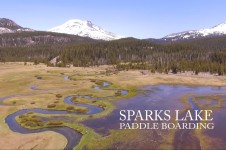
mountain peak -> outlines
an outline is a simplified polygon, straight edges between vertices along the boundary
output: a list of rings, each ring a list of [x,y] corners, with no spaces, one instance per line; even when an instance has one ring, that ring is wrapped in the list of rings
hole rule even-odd
[[[5,18],[0,18],[0,27],[5,28],[12,29],[13,30],[23,28],[17,24],[13,21],[9,19]]]
[[[94,39],[109,40],[113,40],[123,38],[123,37],[110,32],[106,31],[102,28],[94,24],[90,21],[88,20],[72,19],[65,22],[65,23],[61,25],[48,30],[48,31],[60,33],[63,33],[75,35],[86,37],[89,37]]]
[[[71,26],[69,25],[73,26],[78,25],[83,26],[87,26],[92,28],[94,25],[91,21],[87,20],[72,19],[70,20],[69,20],[63,24],[66,24],[64,25]]]
[[[34,31],[34,30],[27,28],[22,27],[17,24],[13,21],[9,19],[5,18],[0,18],[0,34],[5,33],[12,33],[26,31]]]
[[[89,23],[87,22],[92,23],[91,21],[87,20],[76,19],[72,19],[65,22],[66,23]]]
[[[217,36],[226,34],[226,22],[224,22],[222,23],[217,25],[211,28],[204,29],[198,30],[192,30],[183,32],[175,33],[168,35],[162,38],[163,40],[168,41],[175,41],[179,40],[192,39],[202,37]]]

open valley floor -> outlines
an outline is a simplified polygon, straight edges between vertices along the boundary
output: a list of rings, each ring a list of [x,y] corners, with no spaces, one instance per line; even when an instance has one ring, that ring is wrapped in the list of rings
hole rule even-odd
[[[221,149],[225,147],[226,139],[224,128],[226,124],[223,120],[226,119],[226,76],[220,76],[205,74],[193,75],[189,73],[177,74],[166,74],[152,73],[147,70],[135,70],[121,71],[117,70],[112,66],[86,67],[71,67],[67,68],[53,67],[47,67],[41,64],[37,65],[33,65],[33,63],[12,63],[0,63],[0,141],[1,149],[98,149],[161,149],[200,148],[204,149],[215,148]],[[211,130],[201,129],[196,130],[180,129],[164,129],[134,130],[124,129],[120,130],[120,110],[179,110],[182,117],[187,110],[213,110],[215,129]],[[130,124],[135,122],[122,122]],[[205,121],[199,121],[199,123],[205,123]],[[173,120],[171,123],[178,123]]]

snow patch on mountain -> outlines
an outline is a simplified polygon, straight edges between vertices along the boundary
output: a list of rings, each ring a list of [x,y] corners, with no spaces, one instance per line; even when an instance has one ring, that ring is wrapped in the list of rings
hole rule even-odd
[[[164,40],[169,40],[174,41],[186,39],[191,39],[200,37],[217,36],[226,34],[226,22],[223,23],[208,29],[207,27],[207,29],[195,30],[188,31],[176,33],[168,35],[162,38]]]
[[[70,20],[61,25],[48,30],[48,31],[52,32],[63,33],[69,34],[76,35],[84,37],[89,37],[95,39],[101,40],[105,40],[109,41],[110,40],[114,40],[119,39],[124,37],[122,36],[120,36],[110,32],[106,31],[100,27],[96,25],[95,25],[90,21],[85,20],[73,19],[74,20]]]
[[[0,34],[3,33],[12,33],[13,31],[11,29],[0,27]]]

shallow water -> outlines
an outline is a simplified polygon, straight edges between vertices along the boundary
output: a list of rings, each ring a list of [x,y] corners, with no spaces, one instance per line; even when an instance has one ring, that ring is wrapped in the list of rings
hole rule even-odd
[[[157,85],[155,86],[149,86],[142,88],[145,92],[134,97],[114,102],[116,109],[108,116],[102,118],[89,120],[82,122],[87,126],[94,129],[97,132],[101,134],[108,134],[110,129],[119,129],[120,117],[120,110],[172,110],[172,111],[176,110],[180,110],[184,109],[186,105],[181,101],[181,97],[188,94],[197,95],[214,95],[221,94],[226,92],[226,87],[199,86],[193,86],[171,85]],[[226,110],[224,109],[213,110],[214,117],[215,129],[213,130],[206,130],[205,134],[214,137],[220,138],[226,141],[226,135],[223,131],[225,130],[226,122],[223,120],[226,120]],[[192,101],[192,97],[187,99],[190,105],[190,109],[196,110],[200,109],[198,105]],[[217,101],[213,99],[211,103],[212,106],[216,105]]]
[[[225,131],[226,123],[225,119],[226,121],[226,108],[222,108],[224,109],[219,109],[215,111],[214,111],[213,115],[215,126],[213,130],[209,130],[205,131],[205,134],[211,137],[217,138],[221,139],[225,144],[226,142],[226,133]],[[222,147],[222,149],[226,149],[224,148]]]
[[[64,80],[67,80],[65,81],[69,80],[69,76],[64,76]]]

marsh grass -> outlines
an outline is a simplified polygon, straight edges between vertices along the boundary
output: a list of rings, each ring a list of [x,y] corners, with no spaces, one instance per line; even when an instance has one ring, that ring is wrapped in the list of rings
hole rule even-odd
[[[38,117],[31,114],[27,114],[29,113],[18,116],[19,120],[18,118],[19,125],[20,124],[26,128],[37,128],[42,127],[44,126],[44,122],[39,118]]]

